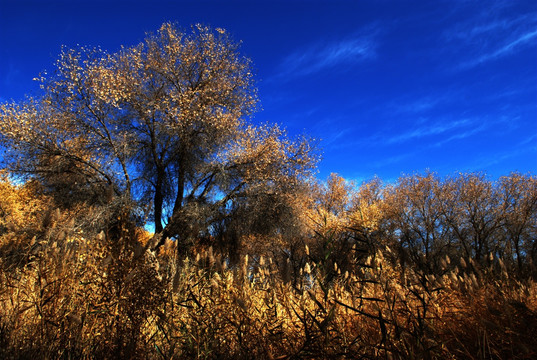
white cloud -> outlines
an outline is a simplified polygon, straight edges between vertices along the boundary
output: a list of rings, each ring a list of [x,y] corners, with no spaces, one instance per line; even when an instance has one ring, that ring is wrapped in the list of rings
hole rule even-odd
[[[458,23],[444,32],[443,36],[446,43],[446,48],[458,55],[462,60],[460,64],[455,66],[455,70],[465,70],[493,60],[515,54],[519,51],[537,44],[537,13],[534,12],[516,16],[509,16],[505,9],[508,4],[504,4],[499,7],[486,8],[475,16]]]
[[[388,105],[389,109],[393,109],[393,114],[404,114],[408,113],[415,114],[419,114],[427,112],[446,102],[451,100],[447,94],[443,94],[435,97],[431,96],[427,96],[419,98],[415,100],[409,100],[408,97],[394,102]]]
[[[534,22],[534,14],[530,14],[509,18],[498,19],[498,16],[501,16],[501,11],[486,11],[473,18],[468,21],[456,24],[453,28],[448,29],[444,34],[444,37],[449,41],[461,41],[470,42],[474,40],[478,40],[482,41],[492,34],[504,34],[507,32],[511,32]]]
[[[334,68],[341,65],[352,65],[370,59],[375,58],[377,44],[375,40],[375,31],[370,34],[364,35],[360,35],[346,39],[324,43],[318,43],[297,51],[287,56],[282,62],[280,66],[281,70],[280,77],[290,76],[295,77],[310,75],[330,68]]]
[[[460,131],[460,129],[473,125],[474,121],[469,119],[456,120],[458,121],[444,122],[422,126],[413,130],[402,133],[391,137],[384,140],[384,144],[392,144],[405,142],[429,136],[440,135],[447,132],[455,130]]]
[[[524,33],[520,35],[515,38],[509,39],[504,45],[489,52],[484,53],[475,58],[460,65],[460,67],[465,69],[470,68],[488,61],[493,60],[500,57],[509,55],[526,46],[535,46],[536,42],[537,34],[537,30]]]

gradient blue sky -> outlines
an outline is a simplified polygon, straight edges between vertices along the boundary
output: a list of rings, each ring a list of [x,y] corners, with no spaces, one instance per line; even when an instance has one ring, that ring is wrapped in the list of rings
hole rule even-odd
[[[243,41],[242,52],[253,60],[263,110],[255,115],[255,122],[277,122],[286,127],[291,135],[304,133],[321,140],[323,159],[319,167],[319,177],[324,178],[331,172],[359,181],[376,176],[391,182],[403,173],[424,172],[427,168],[444,176],[460,171],[483,171],[495,179],[512,171],[537,173],[537,1],[462,1],[298,1],[158,1],[46,1],[0,0],[0,101],[21,100],[25,94],[35,95],[39,93],[38,85],[31,80],[43,70],[52,69],[62,44],[71,47],[78,45],[100,46],[110,52],[141,42],[148,31],[156,31],[163,22],[171,21],[185,27],[197,22],[227,29],[235,39]]]

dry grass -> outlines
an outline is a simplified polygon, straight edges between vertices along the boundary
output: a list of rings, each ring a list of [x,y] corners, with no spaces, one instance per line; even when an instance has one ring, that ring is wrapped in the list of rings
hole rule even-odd
[[[507,272],[490,268],[474,271],[445,264],[444,274],[433,276],[389,261],[390,249],[379,250],[362,261],[356,261],[343,272],[327,280],[325,267],[308,262],[291,282],[282,268],[270,259],[244,256],[238,264],[229,268],[228,262],[210,249],[195,257],[177,260],[173,255],[173,243],[169,243],[158,258],[150,253],[140,256],[137,240],[126,235],[115,241],[101,234],[92,240],[76,236],[59,241],[54,236],[25,245],[27,263],[15,265],[9,263],[8,255],[3,256],[0,268],[0,358],[163,358],[243,359],[362,358],[410,359],[450,358],[491,359],[528,359],[536,356],[537,342],[533,335],[537,330],[537,285],[531,281],[521,283],[509,278]]]

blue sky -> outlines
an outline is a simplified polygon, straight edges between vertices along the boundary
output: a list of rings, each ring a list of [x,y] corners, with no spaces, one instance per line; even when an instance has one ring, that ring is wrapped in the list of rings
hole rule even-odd
[[[32,79],[45,69],[52,69],[62,44],[71,47],[78,45],[99,46],[111,52],[141,42],[148,31],[156,31],[163,22],[172,20],[185,28],[197,22],[227,29],[235,40],[242,41],[242,53],[253,60],[263,110],[255,115],[255,122],[276,122],[286,127],[291,135],[306,134],[319,139],[324,158],[319,166],[319,178],[325,178],[331,171],[358,181],[378,176],[389,182],[404,174],[431,170],[445,176],[461,171],[483,171],[495,179],[512,171],[537,173],[537,1],[476,1],[462,0],[440,1],[264,1],[260,0],[242,1],[48,1],[0,0],[0,101],[21,100],[26,94],[39,95],[38,86]]]

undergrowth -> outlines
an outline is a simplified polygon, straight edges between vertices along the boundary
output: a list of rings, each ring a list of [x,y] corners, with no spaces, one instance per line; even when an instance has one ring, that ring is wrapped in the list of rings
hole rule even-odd
[[[172,242],[168,241],[158,256],[149,251],[144,252],[136,234],[126,232],[117,240],[102,233],[91,239],[76,236],[59,239],[57,234],[49,231],[48,238],[30,239],[18,247],[17,262],[10,261],[11,253],[3,253],[0,265],[0,358],[62,359],[81,358],[177,359],[186,358],[214,359],[287,359],[354,358],[417,359],[451,358],[470,359],[528,359],[536,357],[537,341],[533,335],[537,330],[537,287],[534,281],[519,281],[511,277],[500,259],[495,259],[490,267],[480,267],[470,260],[443,258],[440,274],[428,274],[391,260],[392,250],[386,247],[378,249],[366,257],[356,255],[343,272],[335,260],[331,268],[319,261],[307,261],[295,277],[287,275],[288,268],[270,258],[244,256],[235,264],[207,247],[191,257],[176,258]]]

